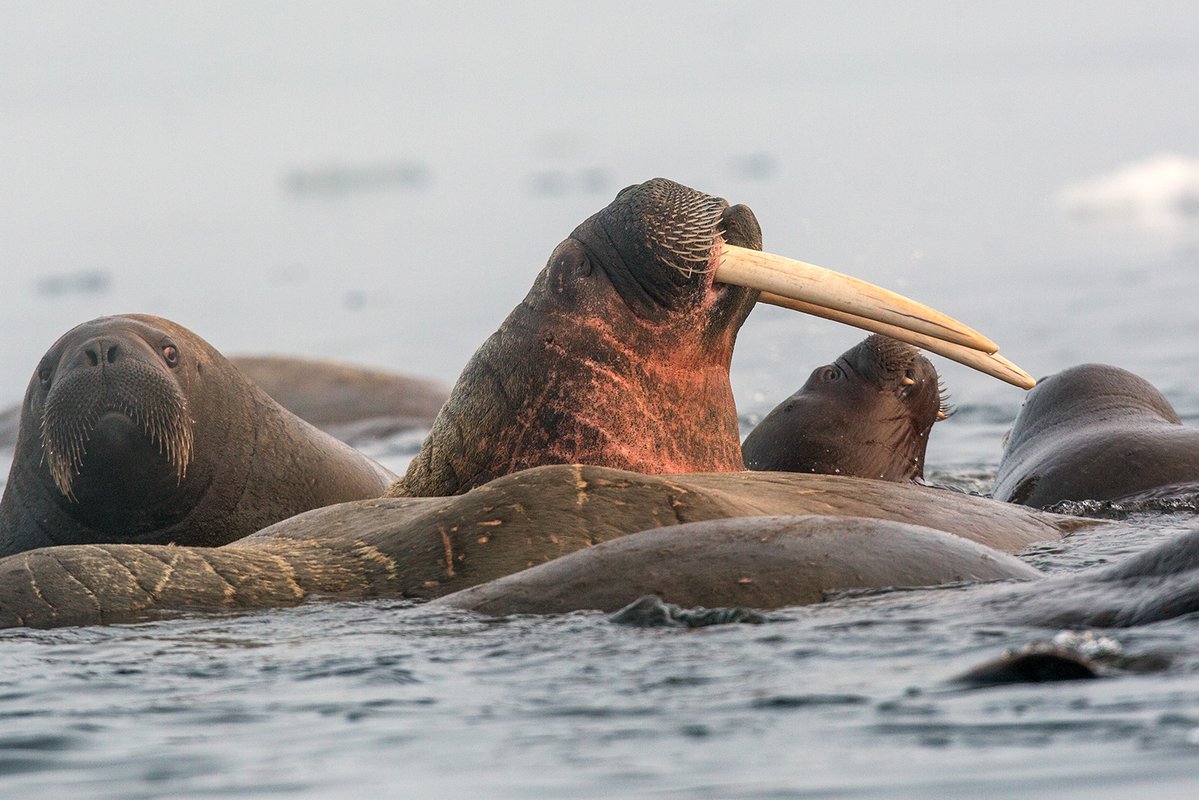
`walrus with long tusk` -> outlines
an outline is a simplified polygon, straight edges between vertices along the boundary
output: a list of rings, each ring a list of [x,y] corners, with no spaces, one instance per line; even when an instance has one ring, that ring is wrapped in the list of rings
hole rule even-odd
[[[629,533],[693,521],[782,514],[862,517],[923,525],[1008,551],[1101,523],[1052,515],[923,487],[856,478],[744,471],[728,370],[736,333],[762,290],[788,294],[791,301],[820,303],[863,327],[883,325],[892,337],[938,337],[941,349],[1005,379],[1030,382],[994,356],[991,341],[932,309],[848,277],[759,252],[761,231],[749,210],[660,178],[626,189],[558,246],[525,300],[468,363],[424,446],[392,497],[316,509],[216,549],[119,545],[43,549],[0,561],[0,624],[63,625],[129,619],[164,610],[250,608],[296,603],[310,596],[435,598]],[[813,540],[811,558],[822,558],[820,540]]]
[[[75,327],[56,341],[40,362],[26,392],[14,458],[0,508],[0,556],[49,545],[125,542],[211,546],[226,544],[300,512],[330,504],[379,496],[394,477],[387,469],[287,412],[248,380],[203,339],[170,320],[144,315],[103,317]]]
[[[722,472],[744,469],[729,370],[736,334],[764,290],[771,301],[824,309],[841,321],[925,346],[1025,387],[1033,385],[1026,373],[993,355],[997,348],[991,340],[937,311],[854,278],[759,251],[762,234],[752,211],[661,178],[624,189],[613,203],[577,227],[557,248],[526,298],[469,361],[406,476],[388,492],[395,497],[457,494],[519,469],[557,463],[585,463],[649,473]]]

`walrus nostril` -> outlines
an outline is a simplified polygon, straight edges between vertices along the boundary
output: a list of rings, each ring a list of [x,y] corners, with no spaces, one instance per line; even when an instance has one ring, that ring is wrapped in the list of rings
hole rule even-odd
[[[93,367],[100,366],[102,362],[112,364],[116,362],[119,354],[118,344],[106,341],[102,338],[89,343],[84,347],[83,352],[89,365]]]

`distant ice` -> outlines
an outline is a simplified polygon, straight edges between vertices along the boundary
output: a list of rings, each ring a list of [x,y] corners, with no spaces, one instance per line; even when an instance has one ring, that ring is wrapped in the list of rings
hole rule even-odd
[[[394,189],[420,190],[426,188],[432,178],[430,168],[425,163],[401,161],[402,162],[349,165],[335,163],[313,168],[294,169],[283,175],[282,184],[286,191],[293,195],[342,195],[371,190]]]
[[[58,296],[70,294],[97,294],[105,292],[111,287],[111,277],[106,271],[86,269],[74,272],[49,274],[38,279],[36,286],[38,294],[45,296]]]
[[[1154,229],[1170,229],[1182,226],[1199,224],[1199,158],[1173,154],[1162,154],[1126,165],[1108,174],[1069,184],[1059,191],[1056,197],[1057,206],[1064,212],[1077,218],[1116,222]]]

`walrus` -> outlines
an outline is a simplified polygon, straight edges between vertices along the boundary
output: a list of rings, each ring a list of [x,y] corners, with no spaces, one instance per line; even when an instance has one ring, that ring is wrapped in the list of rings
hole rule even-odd
[[[385,468],[292,415],[251,384],[207,342],[174,321],[146,315],[102,317],[76,326],[51,345],[28,384],[10,475],[0,505],[0,555],[52,545],[129,542],[215,546],[230,542],[310,508],[379,496],[395,477]]]
[[[1168,400],[1146,380],[1119,367],[1086,363],[1046,377],[1027,396],[1007,438],[997,475],[994,498],[1044,509],[1066,500],[1123,500],[1152,495],[1158,497],[1199,491],[1199,429],[1183,425]]]
[[[429,428],[449,393],[448,388],[431,380],[333,361],[285,356],[236,355],[228,358],[242,373],[284,408],[315,427],[350,445],[368,442],[405,430]]]
[[[747,469],[838,474],[904,482],[922,478],[929,433],[935,423],[950,412],[935,368],[916,348],[877,333],[852,348],[830,364],[814,369],[804,386],[765,416],[753,429],[741,445]]]
[[[582,223],[556,248],[528,295],[468,362],[405,477],[388,492],[393,496],[434,496],[460,493],[505,474],[540,465],[582,463],[648,473],[724,472],[744,470],[729,368],[737,332],[764,290],[767,302],[796,302],[832,308],[844,321],[871,329],[882,319],[883,334],[930,345],[1005,380],[1031,386],[1031,379],[1008,362],[994,359],[994,343],[938,312],[845,276],[761,252],[761,230],[751,210],[660,178],[624,189],[609,206]]]
[[[1040,576],[1040,572],[1014,557],[954,535],[916,525],[888,520],[808,515],[800,516],[735,518],[692,523],[636,533],[581,550],[537,566],[442,597],[435,602],[491,615],[565,613],[576,610],[616,611],[644,596],[652,595],[682,607],[746,607],[765,610],[822,602],[830,591],[862,588],[932,586],[957,582],[985,582],[1008,579],[1030,580]]]
[[[752,212],[662,178],[622,190],[609,206],[582,224],[556,249],[526,298],[468,363],[406,476],[381,500],[348,503],[302,514],[220,549],[111,545],[47,549],[0,561],[0,602],[10,624],[85,624],[163,610],[288,605],[309,596],[431,598],[494,579],[618,535],[699,519],[786,514],[863,516],[909,522],[961,534],[987,545],[1013,550],[1093,523],[1050,517],[981,499],[913,486],[830,476],[744,472],[729,370],[735,334],[756,301],[807,303],[841,319],[949,355],[1020,386],[1032,379],[998,356],[993,342],[943,314],[855,279],[758,251],[762,236]]]
[[[461,495],[427,498],[382,498],[313,509],[220,548],[112,544],[44,548],[0,559],[0,626],[48,627],[131,621],[179,611],[212,611],[293,605],[313,597],[332,599],[405,598],[428,601],[647,529],[684,547],[692,522],[778,515],[863,517],[962,535],[939,540],[933,532],[907,547],[908,563],[927,562],[906,577],[901,569],[872,572],[887,585],[916,583],[925,576],[967,575],[961,554],[983,544],[1000,567],[1005,552],[1113,523],[1055,515],[974,496],[913,485],[837,476],[757,472],[654,476],[600,467],[563,465],[535,468],[505,476]],[[819,561],[833,555],[848,560],[844,569],[852,573],[853,548],[823,538],[799,544],[787,556],[792,562]],[[819,568],[797,573],[787,592],[792,598],[812,589],[802,582],[824,578]],[[700,589],[720,564],[693,574]],[[863,570],[878,557],[863,553]],[[947,549],[943,556],[927,542],[939,542]]]

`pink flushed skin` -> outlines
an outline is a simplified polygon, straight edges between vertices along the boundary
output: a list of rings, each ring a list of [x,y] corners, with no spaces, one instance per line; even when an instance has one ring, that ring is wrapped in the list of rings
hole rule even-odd
[[[538,466],[575,463],[618,468],[648,474],[739,471],[744,469],[729,370],[737,332],[756,299],[756,292],[713,282],[710,266],[724,239],[739,246],[761,248],[760,232],[748,208],[720,203],[707,223],[706,242],[698,268],[680,267],[651,237],[674,234],[630,228],[627,214],[616,224],[603,216],[622,203],[623,193],[610,207],[583,224],[557,248],[525,299],[470,360],[406,477],[390,489],[392,496],[430,496],[458,494],[500,476]],[[621,234],[635,240],[626,247],[612,241]]]

